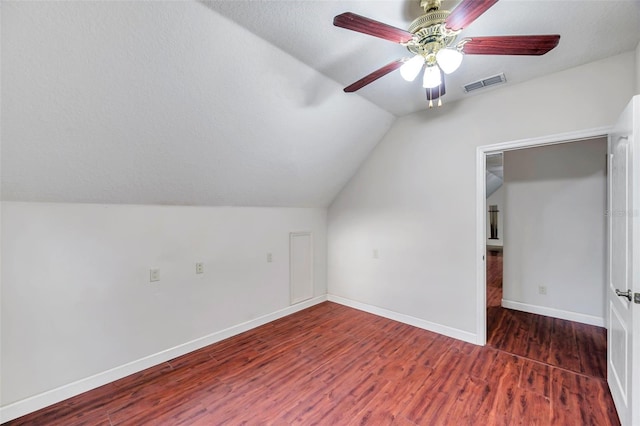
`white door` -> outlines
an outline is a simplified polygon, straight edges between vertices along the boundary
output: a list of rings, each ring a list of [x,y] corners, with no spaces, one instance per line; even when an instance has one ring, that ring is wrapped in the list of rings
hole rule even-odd
[[[609,243],[609,266],[607,291],[608,317],[608,382],[622,425],[640,425],[640,388],[639,384],[640,368],[640,306],[634,303],[632,294],[640,292],[638,281],[640,277],[640,213],[638,209],[640,204],[640,184],[638,180],[640,153],[640,135],[638,131],[638,118],[640,97],[636,96],[624,111],[609,137],[609,194],[608,211]]]
[[[294,233],[290,233],[290,289],[291,305],[309,299],[313,296],[313,255],[312,236],[310,232],[298,232]]]

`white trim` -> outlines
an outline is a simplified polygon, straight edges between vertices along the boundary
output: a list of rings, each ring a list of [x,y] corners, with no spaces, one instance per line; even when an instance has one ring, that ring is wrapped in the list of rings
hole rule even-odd
[[[640,153],[638,149],[640,145],[640,95],[632,97],[632,139],[631,149],[633,173],[632,172],[631,197],[630,204],[634,215],[632,220],[631,251],[630,257],[632,264],[632,273],[631,289],[636,293],[640,292],[640,262],[638,254],[640,247],[640,217],[636,215],[640,210],[640,199],[638,195],[640,191]],[[630,386],[631,399],[630,404],[632,408],[630,423],[640,425],[640,313],[637,306],[631,318],[632,322],[629,326],[633,337],[631,341],[632,347],[631,358],[628,362],[632,370],[628,373],[631,381]]]
[[[591,315],[568,311],[542,306],[502,299],[502,307],[535,314],[577,322],[602,327],[606,326],[604,318]]]
[[[486,343],[486,217],[485,213],[486,207],[486,153],[479,146],[476,153],[476,245],[477,249],[476,278],[477,285],[476,298],[477,309],[476,314],[476,344],[484,346]]]
[[[0,408],[0,423],[6,422],[77,395],[143,370],[199,349],[278,319],[328,300],[325,294],[297,304],[208,335],[140,359],[82,379],[10,404]]]
[[[486,345],[486,270],[485,265],[486,243],[486,223],[485,212],[486,208],[485,183],[485,163],[487,154],[517,149],[550,145],[608,136],[611,126],[595,128],[563,133],[541,137],[518,140],[481,146],[476,149],[476,257],[476,317],[477,325],[476,329],[477,345]]]
[[[355,301],[338,296],[329,294],[327,297],[329,301],[333,302],[376,315],[440,334],[467,342],[475,344],[477,339],[475,334],[462,330],[427,321],[422,319],[399,313],[375,306]]]
[[[494,152],[499,152],[534,147],[560,144],[608,136],[612,126],[604,126],[595,128],[583,130],[562,133],[540,137],[523,139],[519,140],[505,142],[482,146],[478,148],[483,150],[485,153]]]

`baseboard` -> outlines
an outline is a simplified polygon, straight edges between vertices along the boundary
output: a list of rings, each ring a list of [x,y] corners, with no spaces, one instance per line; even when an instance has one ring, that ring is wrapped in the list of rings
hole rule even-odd
[[[562,310],[519,302],[502,299],[502,307],[521,311],[536,314],[567,320],[578,322],[591,325],[603,327],[605,326],[604,318],[585,314]]]
[[[228,328],[143,358],[74,382],[10,404],[0,408],[0,424],[9,421],[38,410],[106,384],[196,350],[294,313],[323,302],[327,300],[327,295],[322,295],[285,308],[252,320]]]
[[[477,338],[476,334],[467,332],[462,330],[446,326],[396,312],[375,306],[355,301],[334,295],[327,295],[329,301],[337,303],[376,315],[390,319],[433,332],[477,345]]]

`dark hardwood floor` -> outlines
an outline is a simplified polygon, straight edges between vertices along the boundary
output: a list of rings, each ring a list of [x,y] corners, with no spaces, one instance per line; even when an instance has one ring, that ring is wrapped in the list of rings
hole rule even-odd
[[[502,291],[502,253],[489,251],[487,257],[487,344],[498,349],[550,365],[588,376],[606,380],[606,329],[575,322],[507,309],[501,307]]]
[[[343,425],[512,425],[516,424],[539,425],[619,425],[606,383],[602,380],[508,353],[489,346],[480,347],[333,303],[326,302],[54,405],[9,423],[13,425],[195,425],[242,424],[279,425],[302,424]]]

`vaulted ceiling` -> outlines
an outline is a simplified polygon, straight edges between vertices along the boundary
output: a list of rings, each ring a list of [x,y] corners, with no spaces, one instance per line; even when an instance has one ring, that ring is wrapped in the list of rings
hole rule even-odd
[[[424,92],[417,84],[405,83],[395,72],[353,94],[344,94],[342,88],[382,65],[407,54],[399,45],[332,26],[333,16],[348,10],[404,29],[420,12],[416,0],[342,1],[238,0],[234,1],[30,2],[3,0],[1,14],[1,150],[2,196],[3,200],[153,204],[285,206],[328,206],[398,116],[425,109]],[[463,98],[462,84],[503,71],[508,85],[633,49],[640,39],[640,8],[637,1],[529,1],[502,0],[470,26],[462,35],[559,33],[563,36],[557,49],[542,57],[466,57],[460,70],[448,80],[446,103]],[[586,89],[598,96],[606,85],[606,75],[603,80]],[[445,7],[454,7],[456,2],[445,2]]]
[[[155,1],[113,2],[18,2],[2,1],[2,118],[2,192],[3,200],[147,204],[286,206],[327,206],[392,124],[394,116],[360,96],[345,96],[337,83],[198,2]]]
[[[462,91],[465,84],[504,72],[508,84],[514,84],[634,49],[640,40],[640,1],[590,0],[500,0],[464,30],[458,38],[478,36],[542,34],[561,34],[559,46],[544,56],[504,56],[466,55],[460,69],[447,77],[447,93],[443,101],[449,102],[481,94],[477,92],[467,95]],[[333,16],[348,11],[403,29],[424,12],[419,6],[421,0],[333,1],[228,1],[203,0],[204,4],[238,23],[336,81],[344,87],[391,61],[412,55],[400,45],[374,37],[332,26]],[[425,93],[418,78],[412,83],[406,83],[396,71],[361,89],[358,94],[398,116],[426,109]],[[453,10],[460,0],[443,0],[441,9]]]

